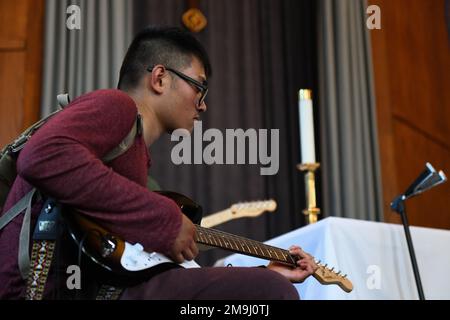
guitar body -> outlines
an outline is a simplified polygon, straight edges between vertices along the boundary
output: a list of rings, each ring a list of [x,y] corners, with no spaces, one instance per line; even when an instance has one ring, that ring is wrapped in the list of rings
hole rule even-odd
[[[145,252],[141,244],[137,243],[133,245],[127,242],[120,237],[111,233],[85,216],[73,209],[67,208],[63,212],[63,219],[68,229],[70,235],[85,255],[90,258],[90,272],[94,273],[96,278],[107,284],[119,286],[128,286],[135,285],[149,279],[153,276],[169,269],[182,267],[187,268],[201,267],[194,261],[186,261],[181,264],[177,264],[164,255],[155,252],[151,253]],[[202,216],[202,208],[190,199],[178,193],[166,191],[158,191],[158,193],[175,201],[185,215],[189,217],[194,224],[200,224]]]

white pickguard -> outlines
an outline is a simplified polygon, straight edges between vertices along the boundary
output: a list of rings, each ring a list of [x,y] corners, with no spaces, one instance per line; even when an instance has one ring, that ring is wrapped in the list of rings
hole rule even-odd
[[[139,271],[151,268],[159,264],[164,263],[174,263],[171,259],[161,254],[156,252],[150,253],[145,252],[142,245],[138,243],[132,245],[125,241],[125,248],[123,254],[121,258],[121,264],[123,268],[129,271]],[[193,260],[189,261],[186,261],[179,265],[185,268],[200,268],[200,266]]]

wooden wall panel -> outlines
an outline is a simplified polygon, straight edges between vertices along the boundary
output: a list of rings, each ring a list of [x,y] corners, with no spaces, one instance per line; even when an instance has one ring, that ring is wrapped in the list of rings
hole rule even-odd
[[[391,47],[389,63],[390,69],[397,72],[391,72],[391,82],[395,85],[391,87],[392,105],[394,115],[401,117],[433,137],[433,139],[450,146],[450,127],[449,123],[450,115],[450,44],[445,22],[444,1],[438,0],[426,1],[407,1],[408,5],[403,1],[396,0],[391,3],[403,2],[406,6],[395,9],[395,19],[386,21],[386,27],[395,32],[387,32],[387,40]]]
[[[15,138],[16,134],[22,129],[23,123],[24,82],[25,76],[25,51],[0,51],[0,108],[0,119],[1,123],[0,128],[0,141],[2,146]]]
[[[27,13],[28,17],[27,26],[27,37],[25,69],[24,104],[23,129],[25,129],[40,118],[40,108],[42,81],[43,59],[44,35],[44,0],[29,0],[29,4]]]
[[[426,161],[450,174],[450,42],[445,20],[445,0],[371,0],[369,4],[377,4],[381,10],[381,30],[371,30],[380,150],[381,161],[385,220],[389,222],[400,222],[398,215],[392,213],[389,207],[390,201],[405,189],[423,169]],[[408,201],[407,206],[411,224],[439,228],[450,228],[450,208],[445,205],[450,196],[449,182]]]
[[[396,154],[397,154],[396,169],[398,173],[398,185],[401,190],[405,190],[424,168],[424,164],[428,161],[437,169],[441,169],[448,174],[450,174],[450,150],[443,148],[429,137],[402,121],[394,120],[394,131]],[[450,229],[450,211],[449,207],[450,183],[447,182],[424,193],[408,200],[406,204],[406,208],[409,220],[416,225],[431,227]]]
[[[27,26],[28,16],[27,12],[29,5],[30,0],[1,0],[0,3],[0,39],[4,41],[22,41],[23,44],[27,37]]]
[[[42,64],[43,32],[44,0],[0,0],[0,120],[0,147],[8,143],[25,129],[39,118],[41,84]]]

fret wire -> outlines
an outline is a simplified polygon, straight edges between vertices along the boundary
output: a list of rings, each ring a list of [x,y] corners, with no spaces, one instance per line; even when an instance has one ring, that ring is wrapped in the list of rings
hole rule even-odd
[[[258,243],[258,242],[248,239],[237,236],[223,232],[223,231],[212,229],[208,229],[207,233],[212,234],[215,236],[217,236],[221,237],[225,236],[234,240],[238,240],[240,242],[244,242],[248,247],[248,243]]]
[[[237,241],[240,243],[243,250],[242,251],[249,254],[253,255],[257,254],[253,249],[252,251],[252,246],[249,245],[248,241]]]
[[[246,238],[238,236],[224,232],[219,230],[213,229],[206,229],[208,230],[204,232],[206,232],[209,234],[214,234],[214,236],[225,236],[229,238],[233,238],[239,241],[244,242],[247,244],[249,244],[249,242],[252,246],[256,244],[260,244],[260,242],[256,241]]]
[[[253,246],[261,244],[259,242],[249,239],[238,236],[233,235],[219,230],[212,229],[208,229],[207,233],[212,234],[215,236],[220,236],[218,237],[227,236],[228,238],[232,238],[237,240],[240,242],[244,242],[247,246],[248,248],[249,243],[253,248]]]
[[[296,259],[288,252],[290,251],[278,250],[283,255],[284,259],[290,262],[295,265],[297,265],[296,263]]]
[[[226,247],[221,241],[221,237],[214,237],[212,238],[217,238],[217,240],[222,247]]]
[[[228,238],[236,243],[236,239],[239,243],[243,243],[246,245],[250,252],[247,252],[247,250],[243,250],[243,251],[259,257],[264,258],[270,260],[275,260],[292,264],[295,264],[295,260],[291,256],[287,250],[282,249],[265,244],[257,241],[227,233],[221,230],[204,228],[197,225],[197,229],[207,234],[215,240],[216,236],[223,247],[228,248],[228,246],[223,245],[220,241],[221,238],[224,239],[224,237]],[[270,254],[270,250],[274,251],[277,257],[275,258]],[[269,251],[269,255],[265,254],[262,250],[263,247],[268,253]],[[255,246],[258,250],[259,248],[260,254],[255,250]],[[236,249],[239,253],[240,250],[236,245]],[[281,258],[277,255],[281,252]]]
[[[258,256],[259,257],[267,259],[268,258],[265,254],[260,254],[254,250],[254,246],[257,246],[260,250],[259,246],[261,245],[265,248],[269,248],[276,252],[277,252],[281,255],[281,259],[277,253],[277,258],[271,260],[276,260],[282,262],[286,262],[295,265],[296,263],[295,259],[291,255],[288,250],[283,249],[268,245],[254,240],[231,234],[225,232],[220,230],[214,229],[207,229],[209,232],[222,235],[222,234],[231,238],[234,238],[243,243],[250,249],[250,253]]]
[[[230,238],[230,242],[235,246],[233,247],[234,249],[239,251],[242,250],[240,245],[241,241],[239,241],[234,238]]]
[[[262,255],[265,255],[261,245],[257,244],[255,244],[255,246],[258,250],[259,248],[259,252],[260,251]]]
[[[198,233],[201,239],[200,240],[205,244],[215,245],[212,240],[211,237],[209,237],[207,233],[203,231],[201,231],[199,232],[201,233],[197,232],[197,235]]]
[[[220,236],[221,239],[223,239],[225,243],[227,248],[230,248],[230,246],[232,250],[233,248],[233,246],[231,242],[231,239],[227,239],[223,236]]]
[[[225,236],[236,243],[236,242],[243,243],[247,246],[247,251],[243,246],[244,252],[250,251],[248,253],[256,254],[255,253],[257,252],[252,251],[247,242],[249,241],[240,241],[243,240],[236,236],[231,236],[231,235],[226,233],[219,230],[212,229],[208,229],[208,231],[207,232],[215,237],[223,238]],[[239,250],[239,249],[236,245],[236,249]]]
[[[209,243],[208,240],[205,235],[204,232],[199,232],[201,233],[197,233],[198,238],[202,241],[201,242],[208,244]]]
[[[231,244],[229,240],[223,237],[219,237],[220,240],[221,238],[224,242],[224,244],[226,248],[230,249]]]
[[[264,243],[262,246],[260,244],[259,246],[263,248],[268,254],[270,258],[273,258],[270,253],[269,249],[268,248]]]
[[[208,235],[210,240],[211,238],[212,240],[216,246],[217,245],[218,245],[216,241],[216,237],[215,237],[212,235]],[[219,239],[219,244],[221,244],[220,241]]]
[[[276,250],[275,253],[275,257],[272,256],[273,251],[270,247],[270,249],[267,249],[271,258],[275,258],[279,259],[279,258],[276,254]]]
[[[247,248],[249,253],[251,253],[251,250],[247,243],[248,242],[243,242],[242,241],[243,245],[244,243]]]
[[[219,230],[212,229],[208,229],[208,231],[206,231],[210,234],[214,234],[214,236],[223,237],[223,236],[227,236],[228,238],[232,238],[238,240],[239,242],[243,242],[248,246],[246,247],[251,248],[253,247],[257,244],[260,244],[256,241],[250,240],[251,239],[244,238],[230,234],[224,232]],[[253,251],[251,249],[249,250],[253,253]],[[256,252],[254,252],[254,253],[258,253]]]
[[[278,254],[278,250],[273,249],[273,251],[277,259],[280,259],[280,256]]]
[[[201,231],[199,232],[197,232],[196,235],[197,240],[200,240],[200,242],[205,242],[205,240],[201,237],[203,236],[203,232]]]
[[[231,238],[230,237],[229,241],[233,249],[233,243],[234,245],[236,250],[240,249],[239,248],[237,245],[235,240]]]
[[[242,248],[243,253],[244,252],[247,252],[244,246],[245,243],[241,242],[239,242],[239,244]]]
[[[219,244],[215,237],[212,235],[208,233],[206,233],[208,238],[208,240],[212,246],[213,245],[218,246]]]

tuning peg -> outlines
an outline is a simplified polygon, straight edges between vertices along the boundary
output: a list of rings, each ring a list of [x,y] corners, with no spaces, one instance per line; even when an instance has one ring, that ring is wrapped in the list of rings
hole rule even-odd
[[[341,271],[339,270],[337,273],[337,275],[340,275]]]
[[[346,274],[342,276],[344,277],[342,278],[346,278],[347,274]]]
[[[332,271],[334,270],[334,267],[333,267],[329,270]]]

